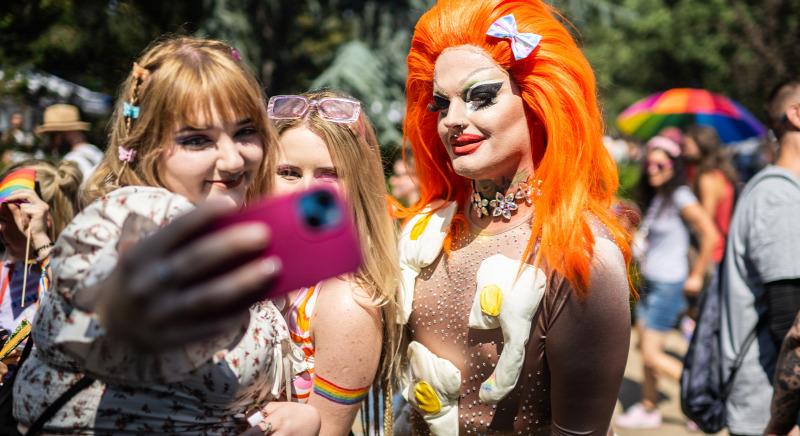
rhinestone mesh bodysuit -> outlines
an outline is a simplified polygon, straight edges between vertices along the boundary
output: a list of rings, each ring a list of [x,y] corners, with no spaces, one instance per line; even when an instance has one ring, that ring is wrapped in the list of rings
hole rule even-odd
[[[438,356],[449,360],[461,371],[462,381],[459,403],[459,434],[522,434],[527,435],[550,434],[549,379],[544,350],[547,328],[555,319],[570,293],[570,288],[565,281],[548,273],[548,287],[534,317],[522,372],[514,390],[497,405],[488,405],[480,402],[478,396],[481,384],[493,371],[503,347],[502,330],[477,330],[468,328],[468,317],[475,293],[477,271],[482,261],[488,257],[499,253],[514,259],[520,259],[524,252],[531,232],[529,220],[524,220],[519,225],[495,234],[473,229],[462,236],[454,238],[449,256],[442,253],[431,266],[422,270],[416,284],[412,315],[409,324],[412,339],[420,342]],[[428,434],[428,426],[416,412],[412,418],[415,434]]]

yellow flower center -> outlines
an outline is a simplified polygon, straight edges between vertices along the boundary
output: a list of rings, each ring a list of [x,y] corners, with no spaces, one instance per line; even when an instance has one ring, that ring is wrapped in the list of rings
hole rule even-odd
[[[503,300],[502,291],[497,285],[491,284],[483,287],[480,294],[480,303],[482,312],[486,315],[496,317],[501,313],[502,301]]]
[[[432,386],[424,381],[419,381],[414,388],[415,398],[418,404],[419,409],[429,414],[437,414],[441,409],[441,403],[438,396]]]
[[[424,217],[419,220],[413,227],[410,234],[410,238],[413,242],[413,240],[417,240],[424,231],[428,224],[432,216],[431,212]]]

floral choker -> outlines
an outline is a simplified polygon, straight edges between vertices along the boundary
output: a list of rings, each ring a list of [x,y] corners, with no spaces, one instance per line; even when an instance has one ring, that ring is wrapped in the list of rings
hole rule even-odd
[[[473,194],[471,202],[474,212],[479,219],[485,216],[498,217],[502,216],[506,220],[510,220],[512,215],[518,210],[518,202],[524,201],[528,206],[532,205],[532,196],[540,196],[542,181],[538,179],[531,183],[527,177],[526,180],[518,183],[517,187],[511,192],[505,195],[497,192],[494,199],[489,200],[476,190]]]

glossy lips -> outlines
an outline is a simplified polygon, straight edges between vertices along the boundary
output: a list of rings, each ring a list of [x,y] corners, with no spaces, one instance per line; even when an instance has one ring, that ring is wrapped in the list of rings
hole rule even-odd
[[[472,153],[478,149],[482,144],[484,140],[483,136],[471,134],[460,134],[462,135],[455,136],[451,143],[454,155],[467,155]]]

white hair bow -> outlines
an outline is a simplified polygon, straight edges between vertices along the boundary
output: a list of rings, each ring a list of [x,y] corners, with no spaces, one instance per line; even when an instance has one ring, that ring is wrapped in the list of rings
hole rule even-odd
[[[521,33],[518,31],[516,21],[512,13],[500,18],[491,25],[486,34],[493,37],[500,38],[507,38],[511,39],[511,45],[515,60],[523,59],[529,56],[538,45],[542,38],[541,35],[530,33]]]

